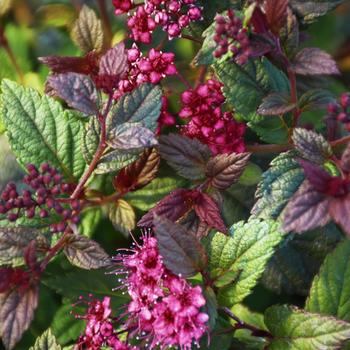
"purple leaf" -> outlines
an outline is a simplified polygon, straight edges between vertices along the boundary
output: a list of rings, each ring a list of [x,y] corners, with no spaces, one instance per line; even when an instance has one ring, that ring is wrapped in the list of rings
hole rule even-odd
[[[247,164],[251,153],[233,153],[229,155],[225,154],[218,155],[213,158],[209,160],[206,170],[206,175],[211,181],[211,185],[216,188],[223,190],[228,188],[234,183],[238,180]]]
[[[108,139],[107,143],[114,149],[127,150],[142,150],[140,149],[156,146],[158,143],[153,132],[150,130],[144,127],[139,123],[125,123],[121,125],[116,127],[109,132]]]
[[[350,172],[350,143],[349,143],[343,153],[341,159],[341,166],[344,171],[349,172]]]
[[[194,207],[196,213],[202,222],[203,222],[209,226],[218,230],[221,232],[226,233],[227,229],[221,215],[219,207],[215,201],[211,197],[204,193],[198,192],[198,195]]]
[[[350,195],[348,194],[347,196],[341,197],[332,198],[329,210],[332,218],[336,223],[340,225],[347,234],[350,235],[350,214],[349,216],[350,210]]]
[[[161,216],[155,215],[154,218],[154,228],[158,243],[159,250],[162,257],[163,257],[165,266],[175,274],[177,275],[181,274],[183,277],[187,278],[195,275],[205,267],[207,263],[207,257],[203,247],[195,236],[188,232],[181,226]]]
[[[299,233],[301,233],[319,227],[326,225],[331,220],[328,210],[329,210],[330,200],[327,196],[315,190],[315,188],[306,180],[295,194],[284,210],[284,217],[283,230],[287,232],[293,231]]]
[[[266,18],[270,31],[276,35],[278,35],[280,31],[280,30],[286,22],[288,5],[289,0],[269,0],[265,1],[265,8],[264,6]]]
[[[110,265],[110,259],[108,255],[102,248],[98,243],[84,236],[75,234],[70,236],[66,246],[64,249],[64,252],[70,262],[75,266],[85,269],[98,269]]]
[[[21,338],[23,334],[29,327],[34,316],[34,312],[38,304],[38,286],[32,286],[27,288],[12,289],[4,293],[0,294],[0,333],[2,341],[6,348],[7,349],[13,349],[16,344]]]
[[[74,73],[61,73],[63,74],[51,75],[48,79],[48,83],[50,87],[54,90],[56,94],[66,102],[69,106],[82,112],[87,115],[93,115],[97,113],[98,109],[98,96],[97,91],[92,81],[88,76],[80,74]]]
[[[296,107],[296,104],[290,102],[290,96],[285,93],[272,93],[264,98],[262,102],[257,111],[259,115],[281,115],[291,111]]]
[[[167,161],[169,165],[175,169],[181,176],[192,180],[203,179],[206,165],[211,155],[210,149],[195,139],[191,139],[177,134],[171,134],[169,135],[160,137],[160,143],[159,148],[161,157]]]
[[[303,169],[306,177],[315,189],[316,190],[323,193],[327,192],[329,184],[332,179],[332,176],[327,172],[319,166],[316,165],[308,161],[299,158],[299,162]]]
[[[297,74],[306,75],[325,75],[340,74],[336,63],[330,55],[324,51],[318,48],[305,48],[299,52],[292,63],[292,68]]]
[[[188,195],[191,191],[187,189],[176,189],[157,203],[157,205],[144,215],[138,223],[138,226],[143,227],[152,227],[154,214],[160,215],[174,222],[178,220],[190,210],[193,204],[191,201],[186,200]]]
[[[104,75],[111,76],[117,76],[119,77],[125,73],[128,67],[127,56],[124,43],[120,43],[115,46],[107,51],[101,58],[100,62],[99,75],[104,76]]]

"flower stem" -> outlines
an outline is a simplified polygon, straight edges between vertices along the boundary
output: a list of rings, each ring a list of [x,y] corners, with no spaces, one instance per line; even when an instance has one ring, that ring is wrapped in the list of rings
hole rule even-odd
[[[192,41],[199,44],[202,44],[203,42],[202,40],[194,37],[190,35],[182,34],[181,37],[188,40]]]

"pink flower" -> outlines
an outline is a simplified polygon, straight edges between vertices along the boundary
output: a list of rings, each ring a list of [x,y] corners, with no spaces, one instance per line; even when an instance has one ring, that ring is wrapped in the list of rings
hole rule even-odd
[[[181,133],[189,137],[199,139],[202,143],[207,144],[214,154],[229,153],[236,152],[240,153],[245,151],[245,147],[243,137],[245,133],[246,127],[244,123],[240,123],[234,120],[232,113],[227,112],[223,113],[221,108],[226,99],[221,92],[222,84],[212,79],[203,84],[199,85],[196,89],[186,91],[182,94],[181,99],[183,106],[179,114],[181,118],[189,119],[189,123],[182,127]]]
[[[150,43],[152,39],[152,33],[156,26],[154,19],[148,14],[143,6],[139,6],[134,14],[135,15],[130,16],[127,23],[128,26],[131,31],[131,36],[135,41],[139,41],[146,44]]]
[[[125,13],[126,13],[132,8],[133,4],[131,0],[113,0],[113,4],[115,8],[115,14],[118,15]]]
[[[167,270],[159,253],[156,239],[145,233],[142,235],[143,245],[136,244],[131,255],[121,254],[115,259],[123,265],[119,273],[125,273],[126,277],[123,283],[132,299],[128,307],[126,326],[128,328],[137,327],[135,334],[140,334],[148,340],[151,349],[158,347],[179,346],[183,349],[190,349],[193,342],[198,342],[207,330],[208,315],[199,310],[206,304],[200,286],[193,287],[184,279]]]

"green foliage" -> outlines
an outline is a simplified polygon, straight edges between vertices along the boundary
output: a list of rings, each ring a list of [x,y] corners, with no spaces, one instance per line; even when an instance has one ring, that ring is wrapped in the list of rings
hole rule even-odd
[[[28,350],[62,350],[61,346],[57,343],[57,341],[55,337],[52,333],[51,329],[49,329],[43,333],[36,341],[33,347],[32,347]]]
[[[288,202],[288,200],[292,197],[299,187],[304,179],[304,175],[302,170],[295,158],[295,154],[292,152],[288,152],[278,155],[270,164],[270,168],[262,175],[263,179],[259,184],[256,194],[257,201],[252,210],[252,215],[266,219],[270,218],[277,219]]]
[[[346,239],[344,242],[340,243],[332,253],[327,256],[321,268],[319,273],[313,281],[309,296],[306,302],[306,310],[327,315],[331,315],[346,321],[350,321],[350,306],[349,302],[350,298],[349,279],[349,272],[350,242]]]
[[[15,83],[8,80],[2,80],[2,115],[7,131],[10,144],[19,161],[24,165],[31,163],[38,166],[49,160],[51,165],[59,169],[68,180],[73,181],[81,176],[85,167],[85,163],[81,153],[79,153],[83,128],[82,124],[75,113],[63,110],[60,104],[50,97],[44,96],[40,96],[38,92],[30,88],[25,88]]]
[[[281,241],[282,236],[279,230],[278,224],[272,221],[262,221],[258,219],[252,219],[246,223],[242,222],[234,224],[230,230],[230,237],[220,233],[212,234],[207,244],[207,248],[209,260],[209,268],[216,285],[220,288],[218,296],[221,305],[233,305],[242,301],[251,291],[261,276],[268,261],[272,255],[276,246]]]
[[[267,327],[274,337],[270,342],[269,349],[274,350],[306,350],[339,349],[344,341],[350,337],[350,324],[346,322],[338,320],[332,317],[327,317],[316,314],[306,312],[290,306],[282,305],[280,306],[273,306],[267,309],[265,313],[264,320]]]

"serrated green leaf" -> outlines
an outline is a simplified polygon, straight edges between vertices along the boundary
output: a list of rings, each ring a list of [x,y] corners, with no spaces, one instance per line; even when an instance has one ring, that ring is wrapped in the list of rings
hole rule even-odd
[[[59,294],[73,301],[76,301],[80,295],[85,296],[92,294],[96,297],[100,297],[109,296],[113,297],[114,301],[120,305],[127,303],[128,298],[119,291],[114,290],[118,283],[115,275],[110,274],[106,274],[104,270],[85,270],[77,269],[67,273],[62,273],[59,275],[51,275],[43,277],[43,283],[48,287],[54,290]]]
[[[193,64],[196,65],[206,65],[208,66],[212,64],[214,60],[214,52],[217,47],[217,43],[214,40],[214,39],[216,23],[215,21],[202,33],[202,37],[204,37],[204,40],[201,48],[193,60]]]
[[[53,332],[57,337],[58,342],[63,345],[65,345],[72,342],[76,342],[79,336],[83,331],[86,325],[84,320],[76,318],[72,311],[76,314],[84,314],[85,308],[78,305],[74,306],[70,303],[62,306],[60,308],[56,313],[52,321],[51,327]]]
[[[139,151],[135,150],[134,151],[128,150],[114,150],[101,157],[95,171],[96,174],[105,174],[118,171],[128,165],[137,160],[139,156]]]
[[[346,240],[344,242],[340,243],[332,253],[327,256],[318,274],[314,280],[311,287],[310,294],[306,302],[305,308],[309,311],[333,316],[346,321],[350,321],[350,245],[350,241]]]
[[[320,89],[311,89],[306,92],[300,97],[298,102],[299,108],[303,111],[310,111],[324,108],[325,107],[330,103],[335,101],[334,95],[329,91],[328,90]]]
[[[51,330],[51,329],[46,330],[41,336],[37,338],[35,343],[34,346],[29,349],[30,350],[59,350],[63,349],[61,348]]]
[[[108,129],[110,130],[117,126],[127,122],[130,123],[141,123],[143,127],[145,127],[153,131],[157,128],[157,121],[160,114],[162,91],[158,85],[148,84],[143,84],[132,92],[133,93],[123,95],[116,105],[112,108],[107,121]]]
[[[81,217],[81,221],[79,225],[79,233],[84,235],[88,237],[92,236],[102,217],[102,211],[100,207],[94,207],[92,208],[88,208],[82,212]]]
[[[322,228],[307,232],[302,235],[289,235],[276,250],[274,254],[267,265],[262,278],[262,284],[268,289],[277,294],[302,295],[307,295],[313,278],[318,271],[324,259],[330,251],[332,251],[336,245],[343,237],[341,232],[334,224],[330,224]],[[317,310],[308,310],[312,312]]]
[[[266,58],[261,60],[251,60],[244,66],[240,66],[234,63],[227,64],[227,62],[223,60],[216,62],[214,66],[217,75],[224,85],[223,92],[228,101],[235,109],[238,113],[244,116],[256,112],[264,97],[273,92],[289,92],[289,83],[287,78],[284,73],[271,64]]]
[[[100,125],[98,119],[94,116],[89,119],[88,123],[86,123],[84,131],[83,139],[81,143],[81,147],[82,153],[86,162],[90,164],[98,147],[100,140],[100,134],[101,130]]]
[[[176,188],[184,187],[185,181],[177,178],[167,177],[157,177],[149,184],[143,188],[139,190],[132,192],[128,193],[125,197],[129,204],[135,207],[144,211],[148,211],[150,209],[155,206],[156,203]]]
[[[41,24],[48,26],[57,27],[70,26],[75,19],[76,15],[75,9],[71,6],[64,4],[50,4],[48,5],[40,6],[36,13],[37,16]]]
[[[64,175],[66,179],[73,182],[81,176],[85,167],[85,163],[82,155],[80,151],[82,134],[83,129],[81,121],[77,118],[75,114],[69,111],[64,111],[59,103],[50,97],[45,96],[41,96],[34,90],[30,88],[23,88],[14,82],[7,80],[3,80],[2,84],[3,116],[3,120],[6,126],[8,136],[11,147],[17,158],[24,165],[32,163],[39,167],[43,163],[49,161],[51,165],[55,167]]]
[[[317,314],[309,313],[291,306],[282,305],[280,306],[272,306],[266,310],[264,319],[267,327],[274,337],[270,342],[269,349],[274,350],[326,350],[339,349],[344,341],[350,338],[350,324],[332,317],[327,317]]]
[[[262,221],[258,219],[252,219],[246,223],[240,222],[232,226],[230,230],[230,236],[228,237],[220,233],[213,235],[207,244],[207,250],[209,258],[209,267],[212,276],[215,280],[229,272],[232,276],[231,281],[226,280],[227,286],[220,288],[218,295],[219,301],[221,305],[233,305],[242,301],[246,296],[250,294],[252,289],[260,278],[269,259],[272,255],[275,247],[282,239],[278,224],[273,221]]]
[[[238,181],[238,184],[245,186],[253,186],[260,182],[262,178],[262,170],[257,164],[250,162],[249,161]]]
[[[295,153],[291,152],[287,152],[279,155],[270,163],[270,168],[262,175],[263,179],[258,186],[256,194],[257,201],[252,210],[252,215],[263,218],[268,219],[270,218],[277,219],[286,205],[288,201],[294,194],[300,186],[304,179],[304,175],[303,171],[295,159]]]
[[[78,18],[74,24],[71,31],[71,35],[72,39],[77,46],[85,53],[95,50],[98,52],[102,51],[104,43],[104,34],[103,30],[102,23],[97,17],[95,12],[90,8],[86,5],[84,5],[81,10]]]
[[[331,146],[325,138],[321,135],[312,130],[308,130],[303,128],[295,128],[292,137],[295,147],[302,157],[314,163],[323,165],[324,162],[331,157],[333,153]]]

